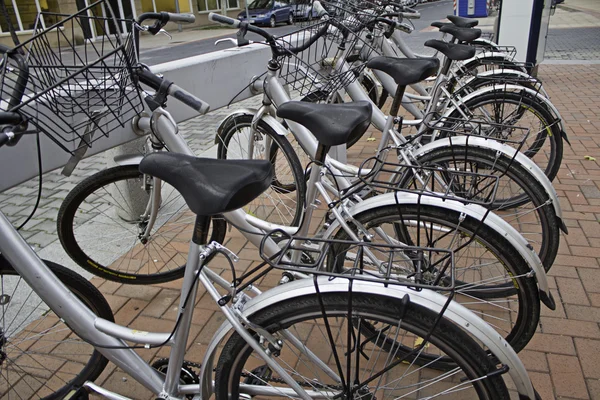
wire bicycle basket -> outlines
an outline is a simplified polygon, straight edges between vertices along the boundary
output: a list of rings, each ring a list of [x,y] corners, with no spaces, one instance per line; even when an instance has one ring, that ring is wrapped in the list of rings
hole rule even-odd
[[[333,19],[329,19],[277,38],[277,42],[284,47],[290,47],[307,42],[317,32],[327,26],[327,33],[307,49],[297,55],[288,54],[280,57],[278,61],[281,65],[280,78],[287,87],[293,98],[307,98],[311,101],[325,100],[331,95],[341,90],[359,78],[366,67],[366,61],[368,57],[374,50],[370,43],[363,38],[361,30],[355,33],[353,29],[336,20],[334,27]],[[347,63],[347,67],[336,71],[336,66],[342,56]],[[380,34],[379,30],[375,30],[372,35]]]
[[[19,112],[40,132],[46,135],[65,151],[72,154],[81,147],[91,147],[93,142],[109,135],[111,131],[123,126],[144,108],[137,84],[132,77],[133,68],[137,66],[137,51],[132,32],[123,33],[121,28],[124,23],[131,27],[132,21],[117,20],[108,0],[100,0],[72,15],[43,12],[36,18],[33,37],[15,48],[26,59],[26,67],[16,65],[4,53],[2,68],[2,80],[0,91],[2,99],[1,110]],[[9,103],[21,83],[18,77],[28,72],[29,76],[23,97],[18,105],[10,107]]]

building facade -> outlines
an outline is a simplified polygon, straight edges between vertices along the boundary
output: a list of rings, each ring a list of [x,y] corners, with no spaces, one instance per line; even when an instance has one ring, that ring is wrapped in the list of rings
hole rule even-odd
[[[196,17],[196,23],[183,25],[184,30],[212,24],[208,19],[208,12],[225,12],[232,17],[236,17],[239,12],[244,0],[107,0],[118,18],[134,19],[144,12],[156,12],[165,11],[172,12],[193,13]],[[10,20],[21,42],[31,37],[37,16],[40,12],[64,14],[70,15],[94,3],[94,0],[0,0],[5,2]],[[14,46],[10,33],[9,26],[4,16],[0,12],[0,43],[9,46]],[[94,39],[95,33],[93,29],[83,33],[86,39]],[[165,28],[171,30],[177,29],[177,25],[170,24]],[[123,29],[128,30],[127,24],[123,23]],[[46,24],[51,23],[45,20]]]

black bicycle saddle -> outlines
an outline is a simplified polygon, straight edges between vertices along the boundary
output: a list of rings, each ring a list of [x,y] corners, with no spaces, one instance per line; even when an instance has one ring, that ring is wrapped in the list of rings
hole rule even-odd
[[[228,160],[201,158],[182,154],[162,152],[148,154],[141,162],[138,168],[141,172],[161,179],[174,187],[183,197],[191,211],[198,215],[205,216],[210,216],[234,210],[242,207],[254,200],[271,185],[273,178],[273,171],[271,162],[264,160]]]

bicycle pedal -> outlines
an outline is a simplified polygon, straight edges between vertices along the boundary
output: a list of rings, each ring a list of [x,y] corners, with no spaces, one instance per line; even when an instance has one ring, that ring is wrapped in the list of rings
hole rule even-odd
[[[272,375],[272,371],[267,365],[263,365],[258,367],[251,371],[244,381],[245,384],[254,385],[267,385],[267,382],[271,379]]]

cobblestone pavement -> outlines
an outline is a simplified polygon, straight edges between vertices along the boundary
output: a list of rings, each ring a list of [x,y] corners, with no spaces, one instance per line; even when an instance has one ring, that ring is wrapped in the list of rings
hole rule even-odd
[[[600,60],[600,27],[592,27],[590,28],[578,28],[550,29],[548,35],[545,55],[545,59],[574,60]]]

